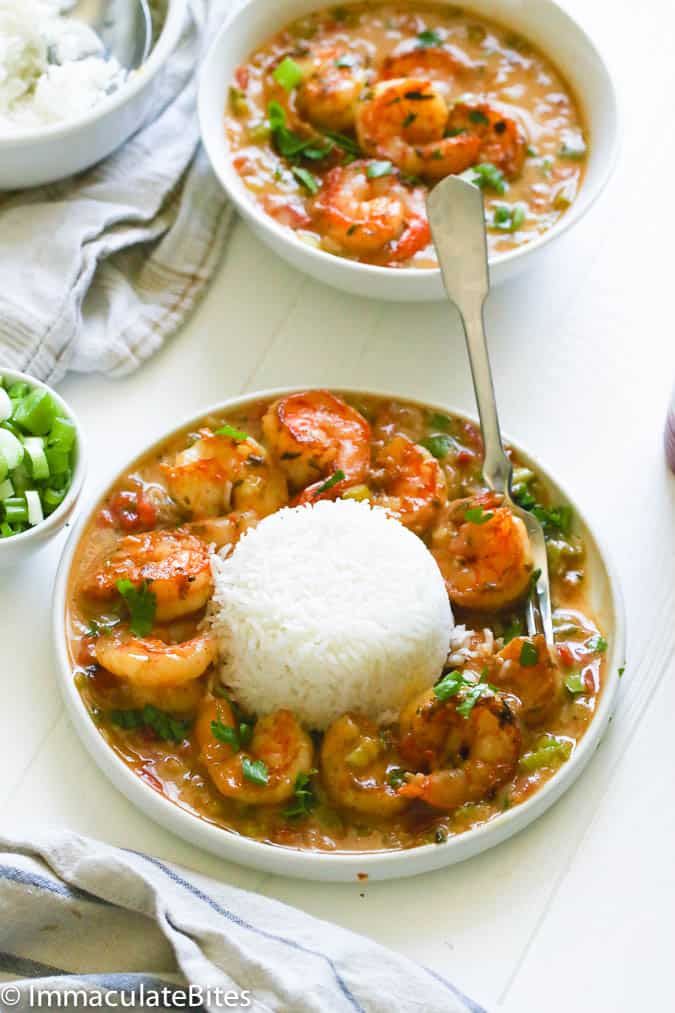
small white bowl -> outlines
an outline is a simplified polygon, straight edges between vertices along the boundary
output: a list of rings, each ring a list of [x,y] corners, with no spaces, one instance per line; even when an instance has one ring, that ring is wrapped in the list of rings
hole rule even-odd
[[[58,181],[88,168],[107,156],[127,140],[141,125],[149,113],[166,72],[168,61],[178,41],[186,14],[188,0],[169,0],[167,16],[159,38],[148,59],[122,87],[82,116],[64,122],[37,128],[24,128],[8,136],[0,136],[0,190],[17,190]]]
[[[353,881],[365,876],[372,880],[399,878],[430,871],[467,859],[507,839],[541,815],[573,784],[595,752],[613,711],[619,684],[619,668],[625,662],[624,619],[618,580],[605,552],[572,500],[532,457],[528,456],[511,440],[525,466],[535,469],[557,500],[571,504],[575,512],[575,527],[586,543],[586,566],[592,591],[591,606],[607,639],[606,681],[596,714],[570,760],[531,798],[475,829],[450,838],[446,843],[425,845],[405,850],[379,853],[313,852],[256,841],[219,827],[179,807],[154,790],[133,773],[106,742],[91,717],[74,682],[66,630],[67,594],[72,561],[83,533],[100,503],[86,516],[82,516],[70,536],[58,569],[53,600],[53,632],[60,686],[70,716],[83,743],[101,770],[132,803],[163,827],[191,843],[225,859],[276,874],[321,881]],[[270,401],[291,391],[287,389],[257,392],[205,408],[134,456],[134,460],[156,448],[172,435],[200,422],[205,416],[243,409],[262,398]],[[446,405],[432,405],[404,397],[405,402],[443,413],[467,417]],[[394,398],[391,393],[340,388],[339,393]]]
[[[32,388],[39,388],[47,391],[66,417],[74,423],[76,431],[75,466],[71,485],[64,499],[57,509],[39,524],[9,538],[0,538],[0,571],[11,568],[36,552],[61,531],[71,516],[81,493],[86,472],[86,455],[82,427],[72,410],[56,391],[28,374],[5,368],[0,365],[0,376],[13,382],[24,381]]]
[[[227,20],[214,40],[202,71],[199,101],[200,122],[204,143],[216,174],[244,218],[263,241],[294,266],[325,283],[357,295],[396,301],[432,301],[446,298],[439,269],[377,267],[345,259],[307,245],[258,207],[234,168],[223,127],[227,91],[237,67],[246,61],[252,51],[297,17],[325,6],[320,0],[250,0]],[[560,68],[579,100],[591,139],[585,180],[573,205],[550,230],[526,245],[490,259],[490,275],[493,286],[521,272],[543,248],[581,218],[603,190],[614,167],[618,151],[619,121],[616,95],[608,69],[595,46],[583,29],[552,0],[471,0],[466,9],[506,25],[531,40]],[[442,7],[451,0],[437,0]],[[344,6],[360,0],[348,0]]]

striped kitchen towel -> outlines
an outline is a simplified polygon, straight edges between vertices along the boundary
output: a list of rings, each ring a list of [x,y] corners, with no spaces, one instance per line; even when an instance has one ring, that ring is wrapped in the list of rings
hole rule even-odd
[[[154,353],[188,316],[205,289],[219,261],[231,217],[231,208],[201,146],[197,113],[197,74],[201,53],[228,12],[240,0],[189,0],[190,12],[179,44],[168,64],[167,73],[150,121],[116,153],[84,174],[50,186],[0,196],[0,365],[29,372],[40,379],[55,383],[69,370],[125,375]]]
[[[66,831],[30,833],[31,840],[0,838],[0,1011],[24,1013],[39,1008],[146,1008],[207,1010],[246,1009],[260,1013],[486,1013],[444,978],[367,939],[268,898],[236,889],[143,854],[117,849]]]

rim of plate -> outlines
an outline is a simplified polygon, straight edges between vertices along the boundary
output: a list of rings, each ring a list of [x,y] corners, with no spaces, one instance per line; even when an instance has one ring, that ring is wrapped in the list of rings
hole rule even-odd
[[[426,268],[407,267],[395,268],[368,264],[335,255],[301,242],[292,232],[264,213],[248,195],[240,191],[222,170],[219,156],[212,139],[212,122],[207,91],[211,65],[218,61],[220,45],[236,20],[246,18],[248,9],[252,4],[244,3],[229,14],[207,51],[200,77],[198,109],[202,139],[211,164],[222,185],[242,215],[287,244],[300,247],[303,253],[318,263],[337,263],[342,270],[379,277],[413,277],[428,278],[440,275],[440,267]],[[578,197],[571,206],[551,228],[521,246],[489,258],[490,266],[505,265],[534,253],[564,233],[587,214],[606,188],[617,164],[623,133],[623,119],[617,91],[608,62],[594,37],[556,0],[543,0],[585,41],[606,78],[610,107],[609,112],[614,118],[615,128],[609,149],[592,191],[583,184]],[[555,65],[567,80],[566,68]],[[451,0],[435,0],[441,5]],[[466,7],[471,10],[471,0]],[[348,0],[350,4],[360,0]],[[317,1],[317,10],[322,5]],[[223,106],[227,98],[223,95]]]
[[[188,0],[169,0],[165,21],[158,39],[146,61],[113,93],[90,110],[75,118],[62,122],[36,127],[25,127],[9,135],[0,136],[0,152],[5,148],[19,147],[49,138],[61,137],[65,138],[71,133],[88,126],[125,104],[149,84],[169,58],[178,42],[188,7]]]
[[[130,770],[99,732],[74,682],[66,629],[67,591],[73,558],[83,532],[111,485],[136,461],[172,436],[210,415],[230,411],[263,400],[270,400],[311,387],[296,385],[248,393],[220,401],[189,415],[161,435],[151,440],[106,482],[95,502],[73,527],[58,566],[53,597],[52,630],[61,692],[79,737],[97,765],[129,801],[157,823],[192,844],[238,864],[296,878],[330,881],[399,878],[437,869],[466,859],[502,842],[541,816],[577,780],[598,746],[614,710],[620,677],[618,669],[625,661],[625,623],[623,601],[618,576],[601,537],[597,536],[572,498],[540,463],[508,436],[504,438],[550,487],[571,505],[588,544],[594,548],[610,588],[609,612],[614,622],[606,664],[606,680],[596,713],[569,761],[530,798],[476,828],[448,838],[443,844],[428,844],[392,851],[370,852],[332,852],[312,851],[258,841],[221,827],[187,811],[155,790]],[[375,389],[337,385],[326,387],[337,394],[396,399],[432,411],[446,412],[476,423],[476,419],[459,408]]]
[[[74,423],[77,443],[77,456],[71,485],[62,503],[40,523],[22,532],[0,541],[0,563],[3,556],[3,545],[9,550],[18,545],[25,544],[35,538],[43,539],[47,533],[54,534],[68,518],[82,490],[87,470],[86,442],[80,421],[68,403],[49,385],[24,372],[4,367],[0,363],[0,377],[25,381],[30,387],[46,390],[62,410],[68,419]]]

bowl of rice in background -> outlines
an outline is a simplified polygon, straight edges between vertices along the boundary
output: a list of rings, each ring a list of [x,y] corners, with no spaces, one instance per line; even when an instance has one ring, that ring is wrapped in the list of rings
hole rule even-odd
[[[585,566],[591,591],[589,603],[608,640],[606,680],[595,717],[569,761],[533,796],[489,822],[448,839],[441,848],[434,843],[397,851],[358,853],[302,850],[240,836],[178,806],[134,774],[109,745],[93,721],[74,680],[66,621],[70,572],[81,538],[100,503],[96,503],[75,525],[61,559],[54,589],[52,621],[59,684],[70,719],[90,756],[117,789],[150,818],[177,836],[222,858],[271,873],[312,880],[339,882],[392,879],[430,871],[464,860],[502,842],[534,821],[559,799],[583,771],[602,739],[615,705],[625,653],[623,606],[618,580],[604,547],[576,504],[540,463],[509,439],[524,467],[533,469],[555,498],[572,506],[576,529],[586,544]],[[237,636],[237,651],[260,640],[255,656],[247,659],[244,675],[253,672],[264,692],[269,690],[269,674],[262,668],[269,659],[268,649],[282,651],[277,630],[265,642],[277,616],[265,600],[253,600],[246,585],[250,566],[265,571],[258,549],[274,545],[279,526],[295,520],[278,516],[268,521],[262,538],[240,543],[239,563],[219,580],[216,604],[233,609],[241,634]],[[306,705],[308,718],[322,725],[329,720],[334,694],[361,692],[359,680],[369,672],[354,671],[351,686],[334,685],[338,669],[324,653],[315,664],[285,667],[282,657],[271,673],[274,678],[298,681],[293,690],[300,700],[303,692],[317,694],[317,679],[326,678],[319,698]],[[219,416],[294,392],[298,388],[256,392],[205,407],[134,453],[134,461],[152,453],[170,438],[198,425],[207,416]],[[292,563],[306,585],[297,589],[298,605],[285,615],[330,612],[330,594],[314,608],[320,589],[314,586],[315,579],[326,579],[323,570],[310,581],[297,560]],[[467,628],[456,625],[448,608],[450,661],[461,665],[470,639]],[[436,621],[426,628],[408,613],[401,622],[400,633],[412,632],[418,641],[421,628],[432,634],[446,613],[436,610]],[[392,398],[401,396],[383,391],[340,388],[331,388],[338,396]],[[405,397],[405,402],[432,411],[467,418],[463,412],[448,405],[435,405]],[[379,708],[381,695],[376,681],[364,692],[367,708]],[[340,616],[326,626],[326,642],[336,643]],[[405,659],[405,650],[383,650],[380,662]],[[297,662],[304,648],[296,640],[286,641]],[[132,462],[104,484],[101,494],[131,468]],[[357,560],[344,568],[363,578],[363,564]],[[289,563],[282,546],[274,549],[275,559]],[[291,688],[279,685],[273,692],[287,695]],[[367,671],[383,667],[372,658]],[[430,601],[435,601],[432,588],[424,590]],[[368,585],[358,592],[367,601]],[[377,612],[366,617],[371,626]],[[316,646],[308,641],[307,650]]]
[[[155,38],[148,60],[138,69],[127,73],[115,60],[107,57],[94,31],[68,17],[69,0],[0,0],[0,191],[15,190],[54,182],[93,166],[126,141],[150,114],[186,16],[187,0],[156,0],[151,4],[156,27]]]

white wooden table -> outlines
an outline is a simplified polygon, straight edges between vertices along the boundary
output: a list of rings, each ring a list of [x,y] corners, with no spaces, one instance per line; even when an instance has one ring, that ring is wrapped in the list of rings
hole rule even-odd
[[[631,2],[573,0],[568,5],[602,42],[618,74],[627,123],[622,161],[606,196],[540,268],[492,294],[488,314],[494,369],[505,429],[552,466],[594,523],[602,526],[623,582],[629,629],[628,663],[616,719],[585,775],[558,805],[527,831],[489,853],[444,871],[399,883],[331,886],[281,879],[226,864],[172,837],[131,806],[93,766],[66,717],[56,686],[50,639],[50,589],[63,541],[50,547],[0,587],[2,650],[0,656],[0,822],[4,830],[23,830],[28,822],[66,824],[91,835],[181,862],[223,880],[271,895],[375,938],[442,972],[489,1007],[514,1013],[666,1010],[672,991],[673,915],[675,908],[675,810],[673,803],[673,724],[675,720],[675,481],[664,466],[660,434],[674,373],[672,176],[675,164],[672,45],[675,16],[670,0],[654,0],[641,7]],[[351,298],[318,285],[284,265],[237,223],[224,264],[208,296],[187,327],[153,361],[125,381],[72,376],[60,388],[88,429],[91,464],[85,507],[139,445],[205,404],[257,388],[297,383],[374,386],[474,409],[470,380],[458,323],[448,306],[389,305]]]

